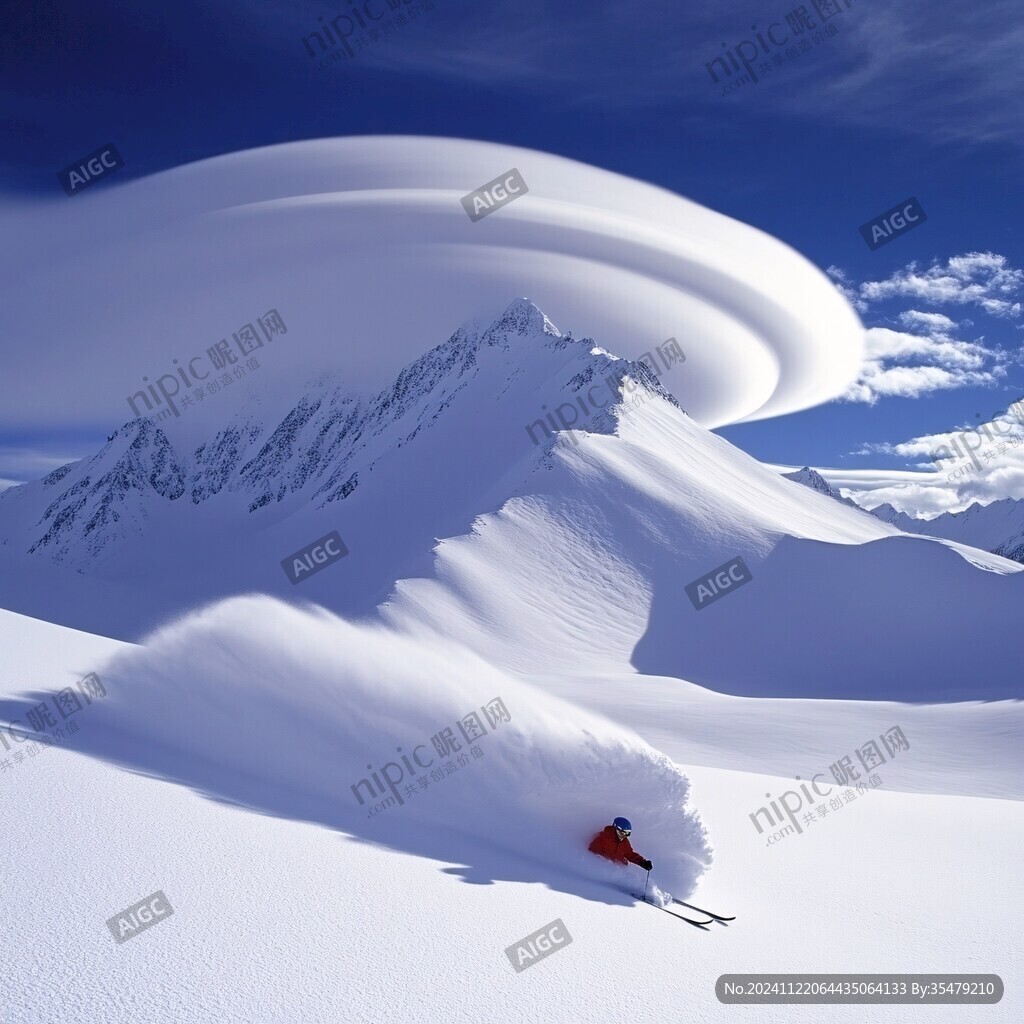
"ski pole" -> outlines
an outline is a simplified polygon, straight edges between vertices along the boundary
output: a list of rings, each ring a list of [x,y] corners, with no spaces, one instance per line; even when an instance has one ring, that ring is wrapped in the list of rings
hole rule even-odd
[[[648,882],[649,880],[650,870],[648,870],[645,879],[645,883],[643,897],[643,901],[646,902],[646,894]]]

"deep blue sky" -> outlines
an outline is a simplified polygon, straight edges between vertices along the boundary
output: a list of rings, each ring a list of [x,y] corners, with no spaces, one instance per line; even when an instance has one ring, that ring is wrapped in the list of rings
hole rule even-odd
[[[723,434],[765,461],[852,467],[912,465],[884,448],[1002,410],[1024,391],[1017,268],[1024,266],[1020,237],[1022,33],[1015,6],[1002,0],[984,5],[837,0],[836,34],[725,97],[704,64],[776,22],[775,37],[795,38],[785,16],[802,6],[789,0],[713,4],[654,1],[646,4],[527,0],[509,6],[434,0],[432,10],[368,43],[355,57],[322,70],[303,48],[302,37],[351,7],[349,3],[230,3],[225,0],[66,3],[29,0],[6,18],[1,76],[0,175],[6,191],[52,194],[57,169],[113,140],[127,163],[120,175],[137,176],[233,150],[321,136],[407,133],[469,137],[539,148],[650,181],[772,233],[822,267],[839,266],[851,283],[892,281],[914,260],[922,273],[972,251],[995,255],[953,275],[932,269],[926,294],[909,295],[905,275],[888,286],[890,297],[861,307],[863,322],[922,339],[919,345],[881,338],[887,371],[860,393],[876,401],[836,403],[784,419],[726,429]],[[872,253],[857,231],[861,224],[911,195],[920,199],[928,222]],[[948,316],[950,323],[899,322],[899,315],[914,310]],[[865,444],[884,446],[866,455],[851,455]],[[370,0],[372,10],[386,10],[392,0]],[[804,7],[815,23],[822,19],[810,0]]]

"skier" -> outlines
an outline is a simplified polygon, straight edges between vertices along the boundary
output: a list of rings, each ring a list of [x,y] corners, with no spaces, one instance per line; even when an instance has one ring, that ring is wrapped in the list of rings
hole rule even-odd
[[[623,817],[616,817],[612,824],[608,825],[594,836],[589,846],[590,851],[622,865],[633,863],[648,871],[652,869],[652,862],[642,857],[633,850],[628,838],[632,830],[630,821]]]

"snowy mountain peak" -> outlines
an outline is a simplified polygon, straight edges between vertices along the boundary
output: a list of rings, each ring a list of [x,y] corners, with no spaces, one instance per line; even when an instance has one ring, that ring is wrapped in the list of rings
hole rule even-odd
[[[513,301],[502,314],[484,333],[481,340],[481,345],[495,345],[507,347],[511,337],[529,338],[539,336],[546,336],[557,339],[562,337],[561,332],[531,300],[522,297]]]
[[[826,496],[847,504],[854,504],[843,497],[840,492],[815,470],[806,466],[798,471],[782,475],[786,478],[802,484]]]
[[[829,496],[836,496],[835,489],[818,473],[806,465],[798,471],[782,475],[788,479],[793,480]]]
[[[918,529],[921,521],[897,509],[890,503],[883,504],[869,510],[870,514],[887,523],[907,532],[923,532]]]
[[[47,548],[56,562],[82,549],[93,558],[136,531],[146,518],[145,503],[155,495],[167,501],[177,500],[185,491],[185,475],[164,432],[144,418],[126,424],[114,432],[96,455],[53,472],[40,483],[43,490],[59,487],[61,492],[52,498],[36,524],[36,528],[45,528],[28,550],[30,554]]]
[[[876,517],[885,522],[892,523],[898,516],[906,514],[900,512],[890,503],[888,502],[869,510]]]

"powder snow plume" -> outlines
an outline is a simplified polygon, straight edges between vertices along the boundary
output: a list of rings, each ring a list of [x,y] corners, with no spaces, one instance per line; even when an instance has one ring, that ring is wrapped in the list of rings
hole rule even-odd
[[[145,774],[186,784],[212,798],[265,813],[317,823],[345,833],[355,842],[377,843],[461,866],[450,870],[478,883],[511,878],[573,888],[572,879],[638,881],[640,869],[621,870],[585,851],[590,837],[619,813],[633,819],[635,848],[656,863],[652,881],[679,896],[690,893],[711,859],[707,835],[688,799],[689,782],[680,768],[629,730],[551,695],[455,644],[425,632],[412,637],[383,626],[350,622],[316,607],[301,607],[254,594],[216,603],[171,623],[98,669],[109,698],[92,706],[74,748]],[[476,710],[488,731],[470,745],[457,723]],[[491,723],[481,709],[499,697],[511,720]],[[447,730],[460,748],[440,757],[432,739]],[[433,773],[444,766],[455,769],[434,781]]]

